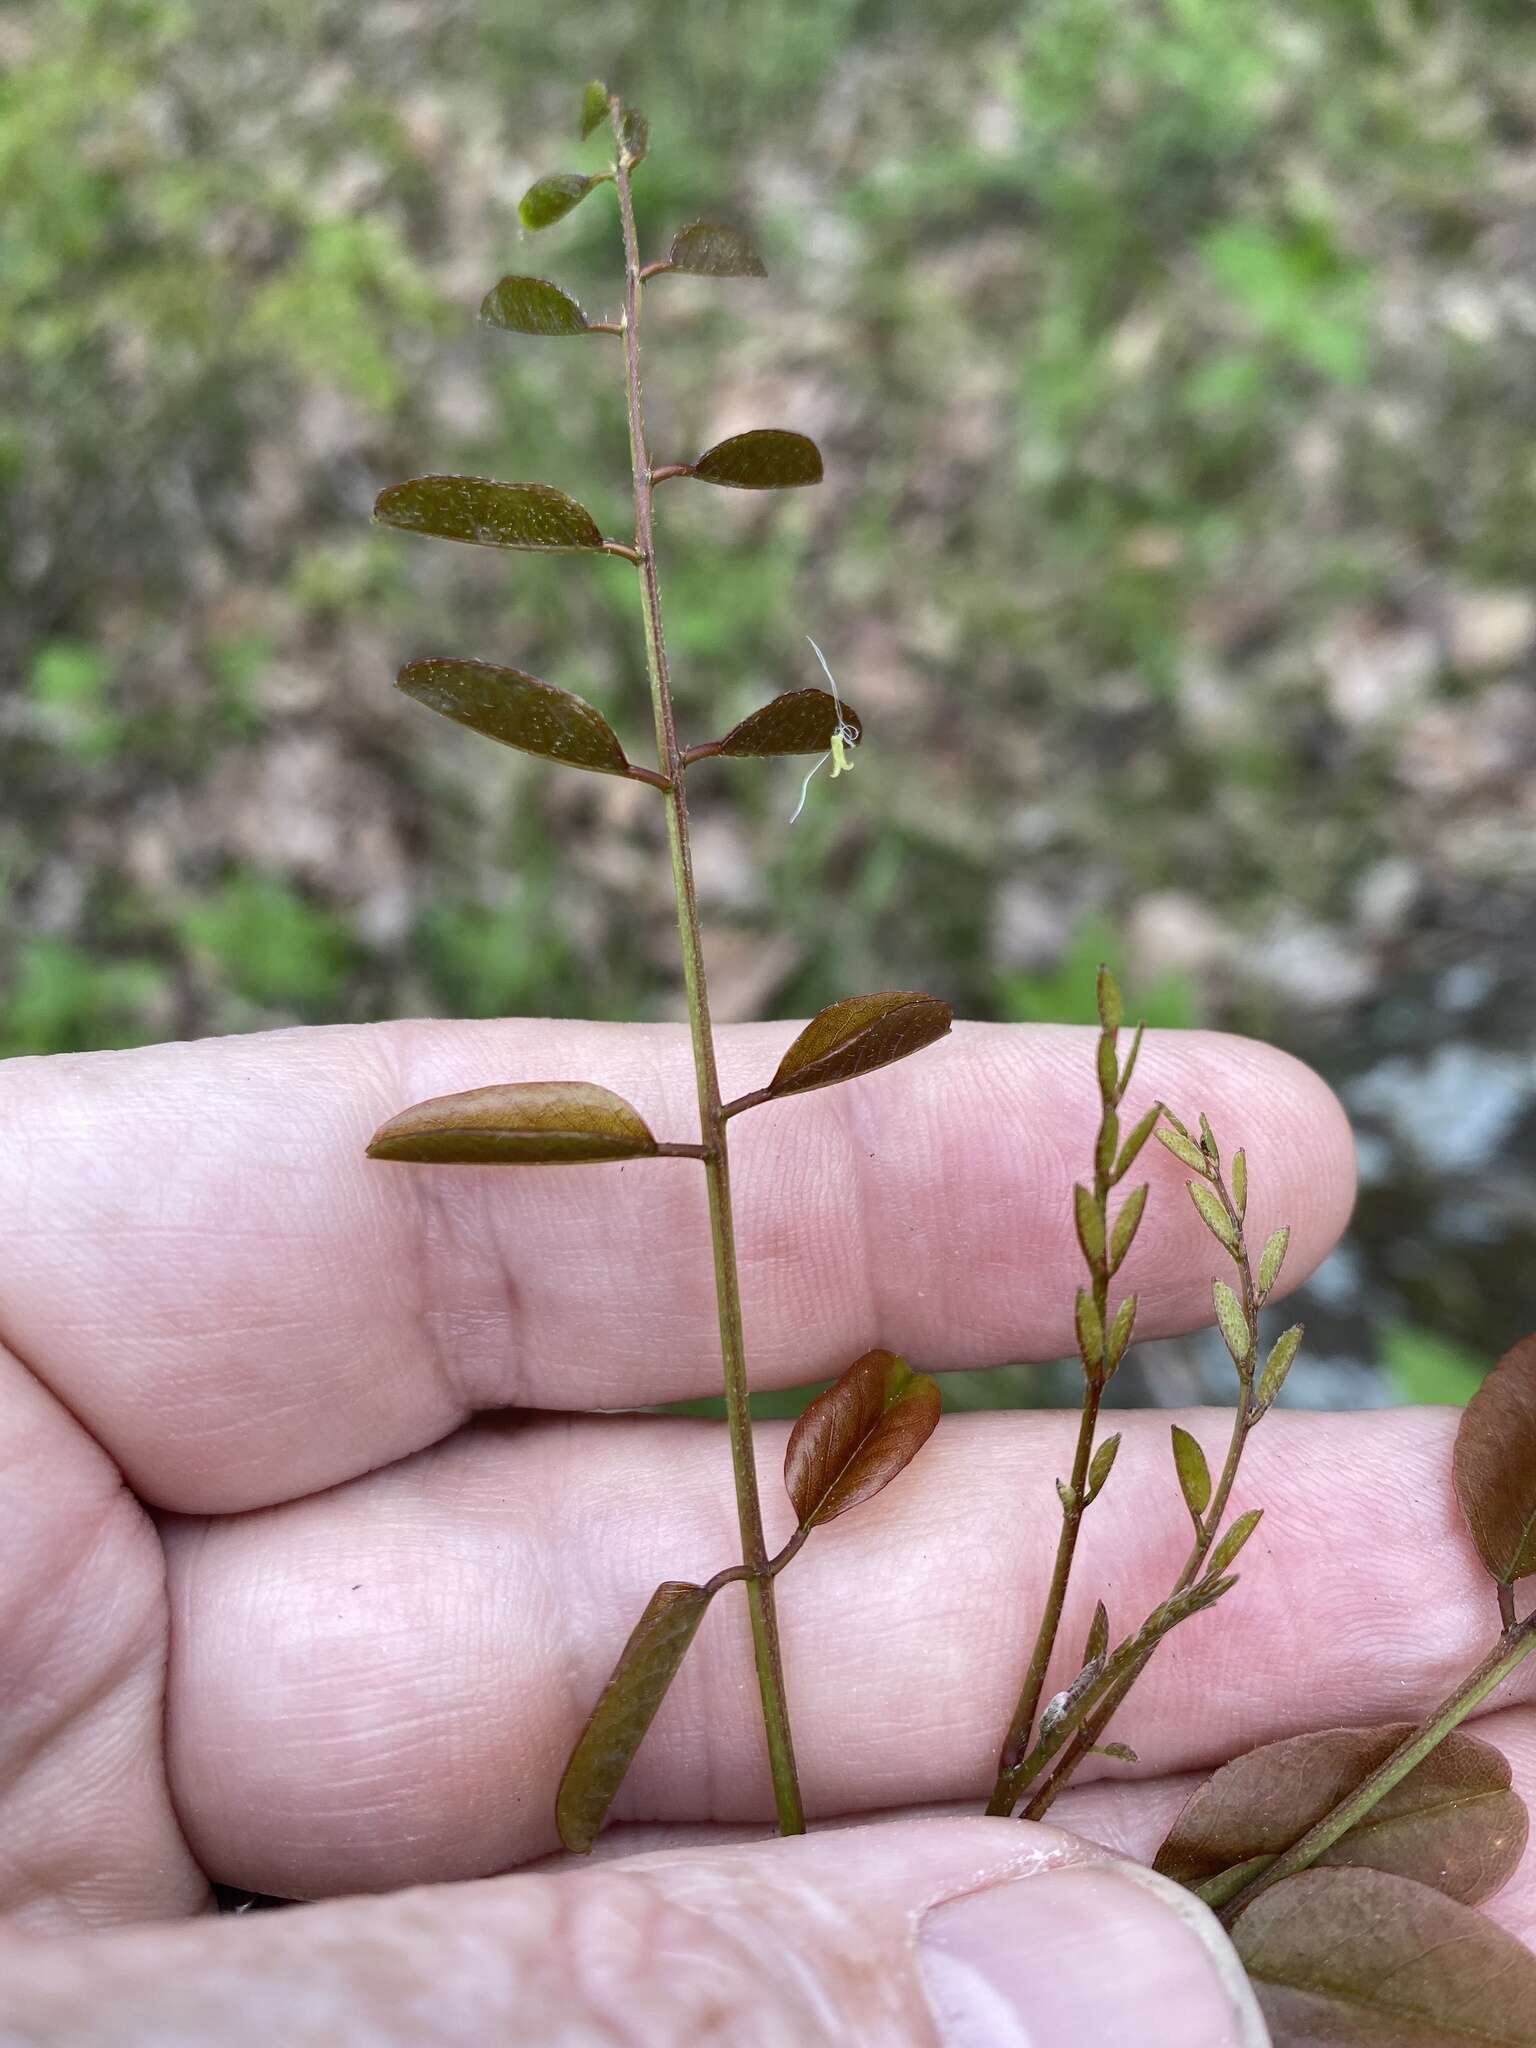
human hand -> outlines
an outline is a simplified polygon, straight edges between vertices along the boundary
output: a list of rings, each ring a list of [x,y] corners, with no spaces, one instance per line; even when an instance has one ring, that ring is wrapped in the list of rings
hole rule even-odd
[[[339,1028],[8,1065],[0,1074],[0,1543],[0,1903],[19,1932],[2,1953],[0,2044],[446,2044],[499,2042],[1236,2043],[1264,2035],[1209,1916],[1105,1854],[1148,1855],[1200,1769],[1286,1732],[1411,1715],[1444,1693],[1490,1636],[1487,1590],[1452,1504],[1446,1415],[1273,1416],[1244,1460],[1243,1498],[1267,1507],[1220,1628],[1193,1621],[1158,1656],[1114,1727],[1142,1759],[1062,1798],[1057,1829],[932,1815],[744,1844],[771,1809],[744,1612],[719,1600],[624,1788],[599,1859],[465,1887],[551,1853],[553,1790],[570,1744],[643,1602],[660,1578],[708,1575],[735,1555],[726,1447],[715,1424],[595,1411],[713,1391],[719,1374],[701,1177],[684,1161],[532,1171],[393,1168],[363,1158],[371,1130],[406,1102],[491,1080],[578,1074],[618,1087],[663,1134],[690,1130],[692,1083],[684,1034],[663,1028],[506,1022]],[[1090,1146],[1095,1109],[1078,1032],[971,1026],[910,1064],[744,1118],[733,1141],[748,1337],[758,1386],[833,1372],[874,1342],[947,1367],[1067,1352],[1077,1257],[1064,1195]],[[1039,1601],[1071,1418],[1012,1413],[949,1417],[921,1459],[866,1510],[818,1534],[780,1594],[802,1781],[814,1822],[984,1799]],[[1152,1035],[1137,1088],[1206,1111],[1251,1157],[1256,1230],[1292,1222],[1291,1279],[1312,1269],[1344,1223],[1353,1184],[1348,1131],[1322,1084],[1283,1056],[1215,1035]],[[1080,1643],[1094,1597],[1136,1619],[1166,1590],[1185,1540],[1168,1483],[1165,1416],[1129,1416],[1115,1483],[1096,1509],[1062,1645]],[[1212,1259],[1175,1162],[1148,1150],[1153,1199],[1131,1260],[1147,1336],[1206,1320]],[[298,1898],[393,1893],[238,1921],[202,1919],[211,1878]],[[780,1025],[721,1034],[726,1087],[751,1085],[788,1036]],[[1536,1777],[1536,1719],[1514,1706],[1477,1724]],[[777,1480],[783,1429],[758,1432],[770,1544],[791,1524]],[[1529,1936],[1536,1883],[1516,1878],[1494,1915]]]

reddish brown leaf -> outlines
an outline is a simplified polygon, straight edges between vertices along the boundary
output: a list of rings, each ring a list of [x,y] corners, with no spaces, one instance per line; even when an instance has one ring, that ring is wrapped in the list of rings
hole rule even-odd
[[[631,1105],[604,1087],[582,1082],[542,1082],[487,1086],[418,1103],[385,1123],[375,1134],[368,1147],[369,1157],[395,1161],[451,1164],[568,1163],[619,1160],[655,1154],[657,1141]]]
[[[785,1485],[803,1527],[820,1525],[858,1505],[886,1486],[915,1456],[938,1423],[942,1399],[934,1379],[912,1373],[904,1360],[879,1348],[864,1355],[802,1413],[790,1435],[785,1462]]]
[[[699,1585],[669,1581],[658,1588],[632,1633],[574,1749],[561,1780],[555,1805],[558,1836],[567,1849],[580,1853],[591,1849],[620,1785],[675,1676],[709,1605],[710,1594]]]
[[[1508,1351],[1472,1396],[1459,1423],[1452,1466],[1457,1497],[1487,1571],[1500,1583],[1512,1584],[1536,1571],[1536,1335],[1531,1335]]]
[[[855,1078],[916,1053],[948,1033],[953,1021],[952,1005],[920,993],[896,991],[844,999],[817,1014],[792,1043],[769,1084],[768,1094],[780,1097]]]
[[[1313,1869],[1289,1878],[1255,1901],[1233,1924],[1233,1940],[1259,1998],[1275,2048],[1487,2048],[1536,2048],[1536,1958],[1519,1941],[1465,1905],[1403,1877],[1367,1869]]]
[[[811,754],[826,752],[840,723],[858,739],[862,737],[862,723],[851,707],[818,688],[808,688],[782,694],[752,713],[732,729],[719,744],[721,753],[733,757]]]
[[[1155,1869],[1194,1889],[1242,1867],[1244,1883],[1257,1876],[1364,1781],[1410,1733],[1410,1723],[1366,1729],[1339,1729],[1293,1737],[1263,1746],[1227,1764],[1197,1788],[1156,1854]],[[1529,1825],[1524,1804],[1511,1789],[1511,1768],[1499,1750],[1460,1729],[1445,1739],[1357,1825],[1319,1859],[1319,1865],[1368,1867],[1415,1879],[1471,1906],[1495,1894],[1512,1874],[1524,1850]]]
[[[674,236],[668,260],[671,269],[692,274],[728,277],[765,277],[767,271],[757,247],[748,235],[731,227],[711,222],[697,222],[683,228]]]
[[[396,684],[403,693],[436,712],[505,745],[535,755],[595,771],[624,775],[629,765],[619,741],[601,714],[578,696],[519,671],[473,660],[429,659],[411,663],[401,671]]]
[[[534,551],[582,551],[602,549],[602,535],[587,510],[560,490],[541,484],[509,484],[475,477],[432,475],[388,487],[376,498],[374,521],[410,531],[478,545]]]
[[[811,485],[821,482],[824,464],[816,444],[804,435],[781,429],[756,429],[735,435],[713,446],[689,466],[689,473],[701,481],[741,489],[775,489]]]

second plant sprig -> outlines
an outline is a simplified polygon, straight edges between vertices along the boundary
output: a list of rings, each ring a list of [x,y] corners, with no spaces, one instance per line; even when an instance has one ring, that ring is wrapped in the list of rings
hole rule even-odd
[[[685,748],[676,731],[654,533],[654,492],[681,477],[735,489],[774,489],[818,483],[822,456],[807,436],[773,427],[736,434],[691,461],[653,464],[646,429],[639,337],[647,281],[674,271],[717,277],[762,277],[765,268],[751,240],[735,228],[702,221],[678,230],[664,259],[641,263],[632,192],[632,176],[650,150],[646,118],[595,82],[583,98],[582,138],[610,124],[615,160],[596,174],[563,172],[538,180],[520,203],[525,228],[549,228],[604,185],[616,190],[624,258],[624,305],[620,320],[592,320],[563,288],[541,277],[508,275],[487,295],[481,314],[491,325],[525,336],[616,336],[622,343],[634,511],[634,538],[606,538],[583,505],[550,485],[454,476],[425,476],[382,492],[374,512],[382,523],[441,538],[513,550],[616,556],[636,569],[657,750],[655,769],[634,763],[603,714],[573,694],[517,669],[447,656],[409,663],[398,679],[408,696],[486,737],[563,764],[650,785],[664,799],[697,1093],[699,1139],[658,1141],[633,1105],[592,1082],[502,1083],[415,1105],[383,1126],[369,1148],[374,1158],[432,1164],[543,1164],[684,1157],[701,1163],[706,1178],[724,1391],[742,1559],[703,1585],[671,1581],[659,1587],[629,1639],[565,1771],[557,1802],[557,1828],[569,1848],[589,1847],[712,1599],[730,1583],[745,1586],[770,1770],[781,1831],[804,1827],[774,1602],[774,1583],[816,1525],[868,1498],[912,1458],[938,1420],[938,1387],[883,1350],[866,1354],[805,1414],[791,1439],[785,1480],[799,1519],[795,1536],[775,1557],[766,1550],[754,1455],[726,1129],[735,1114],[806,1090],[855,1078],[925,1047],[950,1029],[949,1005],[910,991],[851,998],[824,1011],[799,1035],[766,1085],[728,1102],[719,1087],[689,836],[686,771],[702,760],[818,753],[862,735],[859,718],[832,693],[808,688],[778,696],[716,740]]]

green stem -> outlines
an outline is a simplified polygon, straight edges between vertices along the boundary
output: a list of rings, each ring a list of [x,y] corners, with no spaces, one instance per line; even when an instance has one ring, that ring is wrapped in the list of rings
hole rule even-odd
[[[1228,1897],[1207,1901],[1221,1908],[1221,1918],[1228,1924],[1266,1890],[1311,1866],[1360,1821],[1536,1649],[1536,1615],[1506,1632],[1487,1658],[1368,1778],[1257,1878]]]
[[[628,163],[620,134],[618,100],[611,103],[618,154],[615,173],[625,252],[624,345],[640,590],[660,769],[669,782],[666,800],[669,842],[695,1069],[713,1251],[725,1401],[738,1517],[752,1637],[779,1827],[783,1834],[802,1834],[805,1826],[788,1716],[773,1592],[756,1475],[725,1124],[710,1021],[698,905],[691,859],[682,757],[672,704],[654,545],[652,475],[645,433],[639,351],[641,272]]]

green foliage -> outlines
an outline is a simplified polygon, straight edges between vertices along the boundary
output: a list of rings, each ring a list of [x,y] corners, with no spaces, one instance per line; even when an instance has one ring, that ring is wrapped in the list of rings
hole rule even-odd
[[[188,944],[204,955],[240,996],[255,1005],[305,1015],[322,1014],[336,1003],[357,960],[357,948],[341,919],[316,905],[277,876],[248,872],[238,874],[181,913],[180,924]]]
[[[1059,965],[1046,974],[1011,974],[999,978],[999,1008],[1008,1021],[1089,1025],[1098,1022],[1095,985],[1097,964],[1108,959],[1119,974],[1124,948],[1114,930],[1099,920],[1089,920],[1076,931]],[[1188,1029],[1201,1021],[1198,991],[1187,977],[1172,974],[1150,979],[1144,987],[1138,980],[1136,1016],[1153,1029]]]
[[[50,938],[24,940],[16,955],[12,985],[0,1000],[0,1057],[44,1051],[86,1051],[145,1042],[159,1034],[158,1003],[168,979],[163,965],[147,960],[106,960]]]
[[[1428,1331],[1404,1324],[1392,1324],[1381,1331],[1382,1361],[1401,1400],[1415,1404],[1465,1406],[1482,1381],[1487,1367],[1466,1348]]]

